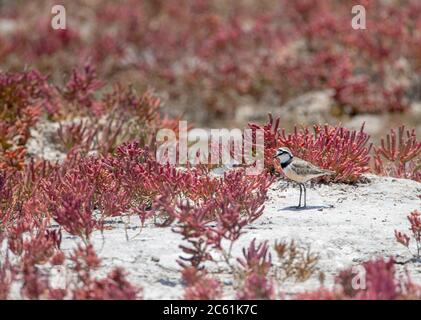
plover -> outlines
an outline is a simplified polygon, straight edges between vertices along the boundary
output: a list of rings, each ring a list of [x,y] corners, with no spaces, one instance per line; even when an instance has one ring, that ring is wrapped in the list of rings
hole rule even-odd
[[[297,208],[301,208],[301,203],[302,193],[304,193],[304,207],[306,207],[306,190],[305,183],[310,180],[319,177],[326,175],[331,175],[335,173],[335,172],[328,170],[322,169],[308,162],[297,157],[294,157],[289,149],[284,147],[278,149],[274,157],[278,159],[280,163],[282,169],[286,176],[290,179],[298,183],[300,187],[300,196],[299,203]]]

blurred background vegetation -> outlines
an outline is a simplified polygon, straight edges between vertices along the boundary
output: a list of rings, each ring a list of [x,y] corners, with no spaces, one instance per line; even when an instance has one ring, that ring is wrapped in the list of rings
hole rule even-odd
[[[72,69],[89,63],[104,83],[104,90],[117,83],[130,84],[137,90],[153,89],[165,102],[163,111],[171,116],[180,116],[202,127],[241,127],[250,121],[265,122],[268,111],[280,116],[283,127],[327,122],[332,124],[341,123],[352,128],[358,128],[365,120],[367,131],[375,138],[383,134],[391,128],[404,123],[421,133],[421,3],[417,0],[336,1],[332,0],[245,0],[233,1],[211,0],[82,0],[66,2],[67,30],[52,30],[51,25],[51,9],[56,2],[48,0],[30,1],[0,1],[0,68],[3,73],[34,69],[48,76],[50,81],[59,84],[64,83],[70,78]],[[367,30],[355,30],[351,28],[352,5],[363,4],[367,14]]]

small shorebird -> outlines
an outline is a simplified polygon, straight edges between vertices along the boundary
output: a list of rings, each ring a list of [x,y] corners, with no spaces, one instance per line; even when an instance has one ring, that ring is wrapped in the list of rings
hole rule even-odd
[[[322,169],[308,162],[297,157],[294,157],[289,149],[285,147],[278,149],[274,157],[278,159],[280,163],[282,169],[286,176],[290,179],[298,183],[300,187],[300,195],[299,204],[297,208],[301,208],[301,201],[302,193],[304,193],[304,209],[306,206],[306,188],[304,183],[314,178],[326,175],[331,175],[335,173],[335,172],[328,170]]]

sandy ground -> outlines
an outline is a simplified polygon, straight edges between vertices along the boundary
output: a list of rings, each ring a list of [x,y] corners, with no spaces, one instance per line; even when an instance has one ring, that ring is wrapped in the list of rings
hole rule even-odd
[[[409,251],[394,240],[394,229],[407,231],[409,225],[405,216],[414,209],[421,209],[421,183],[409,180],[367,175],[367,182],[351,186],[342,184],[316,185],[307,190],[307,209],[296,210],[293,206],[297,206],[299,190],[294,184],[281,180],[274,183],[269,191],[264,214],[256,221],[245,229],[245,233],[234,246],[233,257],[241,257],[241,249],[249,244],[252,239],[267,240],[272,244],[277,240],[286,240],[295,239],[301,246],[311,246],[312,251],[320,254],[318,269],[326,274],[326,286],[330,285],[335,274],[339,269],[359,264],[364,261],[379,256],[395,256],[398,262],[408,261],[411,257]],[[179,269],[176,261],[181,253],[179,246],[182,242],[181,237],[168,228],[159,228],[150,224],[140,231],[137,219],[132,217],[130,222],[126,220],[109,221],[113,229],[105,231],[104,235],[96,231],[92,237],[95,248],[103,260],[104,267],[100,274],[116,266],[123,266],[129,273],[129,279],[134,283],[143,287],[145,299],[179,299],[183,292]],[[278,287],[278,291],[284,293],[287,298],[298,292],[319,287],[318,272],[304,283],[287,282]],[[225,298],[234,298],[233,282],[228,270],[211,264],[208,269],[224,283]],[[403,265],[397,263],[397,268],[401,274],[408,267],[414,280],[421,283],[421,263],[411,261]],[[66,252],[75,246],[75,238],[65,234],[62,246]],[[58,276],[55,281],[61,281]]]

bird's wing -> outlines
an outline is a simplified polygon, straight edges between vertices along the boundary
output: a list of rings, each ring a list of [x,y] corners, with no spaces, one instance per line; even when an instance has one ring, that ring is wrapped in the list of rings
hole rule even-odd
[[[314,165],[306,161],[301,159],[295,158],[295,162],[294,160],[290,165],[293,167],[294,171],[299,172],[303,175],[319,175],[328,173],[328,171],[321,169]]]

